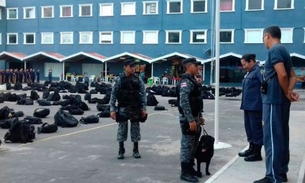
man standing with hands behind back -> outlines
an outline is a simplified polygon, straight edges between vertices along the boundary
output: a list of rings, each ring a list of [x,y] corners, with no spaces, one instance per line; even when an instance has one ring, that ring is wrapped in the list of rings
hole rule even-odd
[[[286,48],[281,43],[281,29],[277,26],[270,26],[264,30],[263,40],[265,45],[268,50],[268,55],[265,64],[265,68],[262,85],[263,118],[264,143],[266,158],[266,174],[264,178],[253,182],[256,183],[280,183],[288,181],[287,177],[289,158],[289,123],[290,103],[298,100],[299,95],[293,91],[297,79],[293,68],[290,55]]]
[[[132,59],[126,59],[124,62],[124,72],[121,76],[117,77],[113,85],[111,95],[110,104],[111,118],[118,122],[117,140],[119,143],[119,150],[117,158],[120,159],[124,159],[125,148],[124,147],[124,143],[127,139],[128,129],[128,119],[131,123],[130,128],[130,132],[131,140],[134,144],[133,151],[133,158],[141,158],[138,147],[138,143],[141,139],[140,130],[140,126],[139,121],[143,122],[147,119],[146,106],[147,100],[146,96],[145,87],[143,82],[138,76],[134,75],[135,71],[135,61]],[[118,101],[118,105],[116,108],[116,101]]]
[[[198,178],[194,176],[197,174],[193,167],[194,163],[194,155],[197,147],[200,134],[200,124],[204,124],[204,118],[202,117],[203,101],[202,103],[201,93],[202,85],[196,81],[194,76],[198,74],[198,66],[200,63],[194,58],[188,58],[182,61],[185,70],[185,74],[181,75],[181,80],[177,86],[177,97],[179,106],[178,107],[180,115],[179,116],[180,124],[182,133],[181,142],[180,156],[181,166],[181,174],[180,179],[189,182],[198,182]]]

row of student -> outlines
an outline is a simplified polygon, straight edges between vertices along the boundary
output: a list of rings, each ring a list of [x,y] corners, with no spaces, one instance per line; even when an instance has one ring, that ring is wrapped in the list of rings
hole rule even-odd
[[[27,69],[24,71],[23,69],[17,70],[19,69],[7,69],[5,70],[0,70],[0,83],[2,84],[6,83],[10,83],[14,84],[18,82],[21,83],[35,82],[39,83],[40,81],[40,72],[38,68],[36,71],[33,69]]]

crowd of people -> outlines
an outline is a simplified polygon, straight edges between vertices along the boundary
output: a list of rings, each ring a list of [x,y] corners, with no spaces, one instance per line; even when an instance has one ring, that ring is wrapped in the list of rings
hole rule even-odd
[[[21,83],[35,82],[39,83],[40,81],[40,72],[38,68],[35,72],[35,69],[27,69],[25,70],[21,68],[22,69],[12,69],[0,70],[0,84],[9,83],[14,84],[18,82]]]

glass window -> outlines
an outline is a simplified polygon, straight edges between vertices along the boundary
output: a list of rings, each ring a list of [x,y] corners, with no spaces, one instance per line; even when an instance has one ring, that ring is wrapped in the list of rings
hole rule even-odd
[[[35,33],[24,33],[24,44],[35,44]]]
[[[281,43],[293,43],[293,28],[281,28]]]
[[[233,43],[234,38],[233,34],[233,30],[223,30],[221,31],[220,32],[220,43]]]
[[[7,11],[7,19],[18,19],[18,9],[16,8],[8,8]]]
[[[166,31],[166,43],[173,44],[177,44],[181,43],[181,31]]]
[[[112,44],[113,42],[113,33],[111,32],[100,32],[100,39],[99,43],[102,44]]]
[[[173,14],[182,13],[182,1],[180,0],[168,0],[167,3],[167,13],[169,14]]]
[[[246,5],[246,10],[262,10],[263,8],[264,0],[247,0]]]
[[[79,40],[80,42],[78,43],[83,44],[93,44],[93,32],[79,32],[79,37],[80,35]]]
[[[73,32],[60,32],[60,44],[73,44]]]
[[[121,31],[121,44],[135,44],[135,32],[133,31]]]
[[[18,34],[16,33],[8,33],[7,36],[7,44],[18,44]]]
[[[0,21],[2,18],[2,9],[0,7]]]
[[[152,14],[158,14],[158,2],[156,1],[146,1],[148,2],[143,2],[143,14],[147,14],[145,15]]]
[[[220,0],[220,10],[223,11],[234,11],[234,0]]]
[[[54,41],[54,34],[51,32],[42,32],[41,35],[41,44],[53,44],[54,43],[53,39]]]
[[[0,46],[2,43],[2,33],[0,33]]]
[[[54,11],[53,6],[43,6],[42,8],[41,6],[42,12],[42,18],[53,18],[54,16]]]
[[[36,16],[35,7],[26,7],[22,10],[24,10],[24,16],[23,14],[24,19],[32,19],[36,18]]]
[[[158,31],[143,31],[143,44],[158,44]]]
[[[191,13],[196,13],[207,12],[207,0],[192,0],[191,3]]]
[[[305,42],[305,27],[304,29],[304,44]]]
[[[206,30],[191,30],[191,34],[190,43],[206,43]]]
[[[263,43],[263,29],[245,29],[245,41],[243,42],[248,43]]]
[[[104,4],[100,4],[100,16],[113,16],[113,3],[104,3],[106,4],[102,3]]]
[[[136,15],[136,11],[134,10],[136,10],[135,6],[136,8],[136,3],[134,2],[123,2],[125,3],[121,3],[121,15]]]
[[[83,5],[79,5],[79,16],[81,17],[85,17],[92,16],[92,4],[81,4]]]
[[[73,6],[71,5],[61,5],[60,8],[60,17],[73,17]]]
[[[294,0],[275,0],[275,9],[290,9],[294,8]]]

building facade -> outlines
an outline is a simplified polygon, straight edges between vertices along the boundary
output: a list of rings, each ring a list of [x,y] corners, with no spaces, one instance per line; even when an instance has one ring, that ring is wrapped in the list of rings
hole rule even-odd
[[[82,68],[94,68],[95,75],[103,71],[106,67],[102,60],[84,56],[70,57],[77,53],[97,53],[107,58],[112,57],[117,58],[109,61],[107,68],[112,73],[122,72],[120,59],[115,56],[125,52],[132,53],[139,53],[151,58],[155,63],[151,72],[147,76],[151,75],[160,76],[165,73],[177,74],[177,69],[175,65],[179,65],[182,58],[178,54],[176,57],[164,58],[164,56],[175,52],[195,56],[202,59],[204,63],[205,83],[210,84],[213,80],[213,60],[214,36],[214,23],[215,1],[209,0],[107,0],[100,1],[96,0],[54,0],[50,1],[22,0],[9,0],[4,7],[0,7],[0,52],[15,53],[22,53],[28,56],[32,54],[36,58],[27,57],[26,67],[34,67],[46,72],[51,66],[60,71],[53,75],[60,75],[63,67],[61,61],[66,62],[64,72],[72,72],[71,68],[78,73],[87,72]],[[263,44],[263,29],[270,25],[279,25],[282,29],[282,41],[291,53],[295,53],[293,57],[298,67],[305,67],[305,0],[220,0],[221,16],[220,50],[221,56],[221,82],[228,83],[239,83],[244,73],[239,62],[239,56],[245,53],[257,53],[257,59],[263,61],[267,52]],[[0,59],[10,62],[1,67],[11,68],[24,66],[23,58],[18,59],[6,55]],[[69,60],[61,59],[54,59],[44,55],[38,57],[35,53],[55,53],[72,59]],[[143,64],[150,65],[149,61]]]

